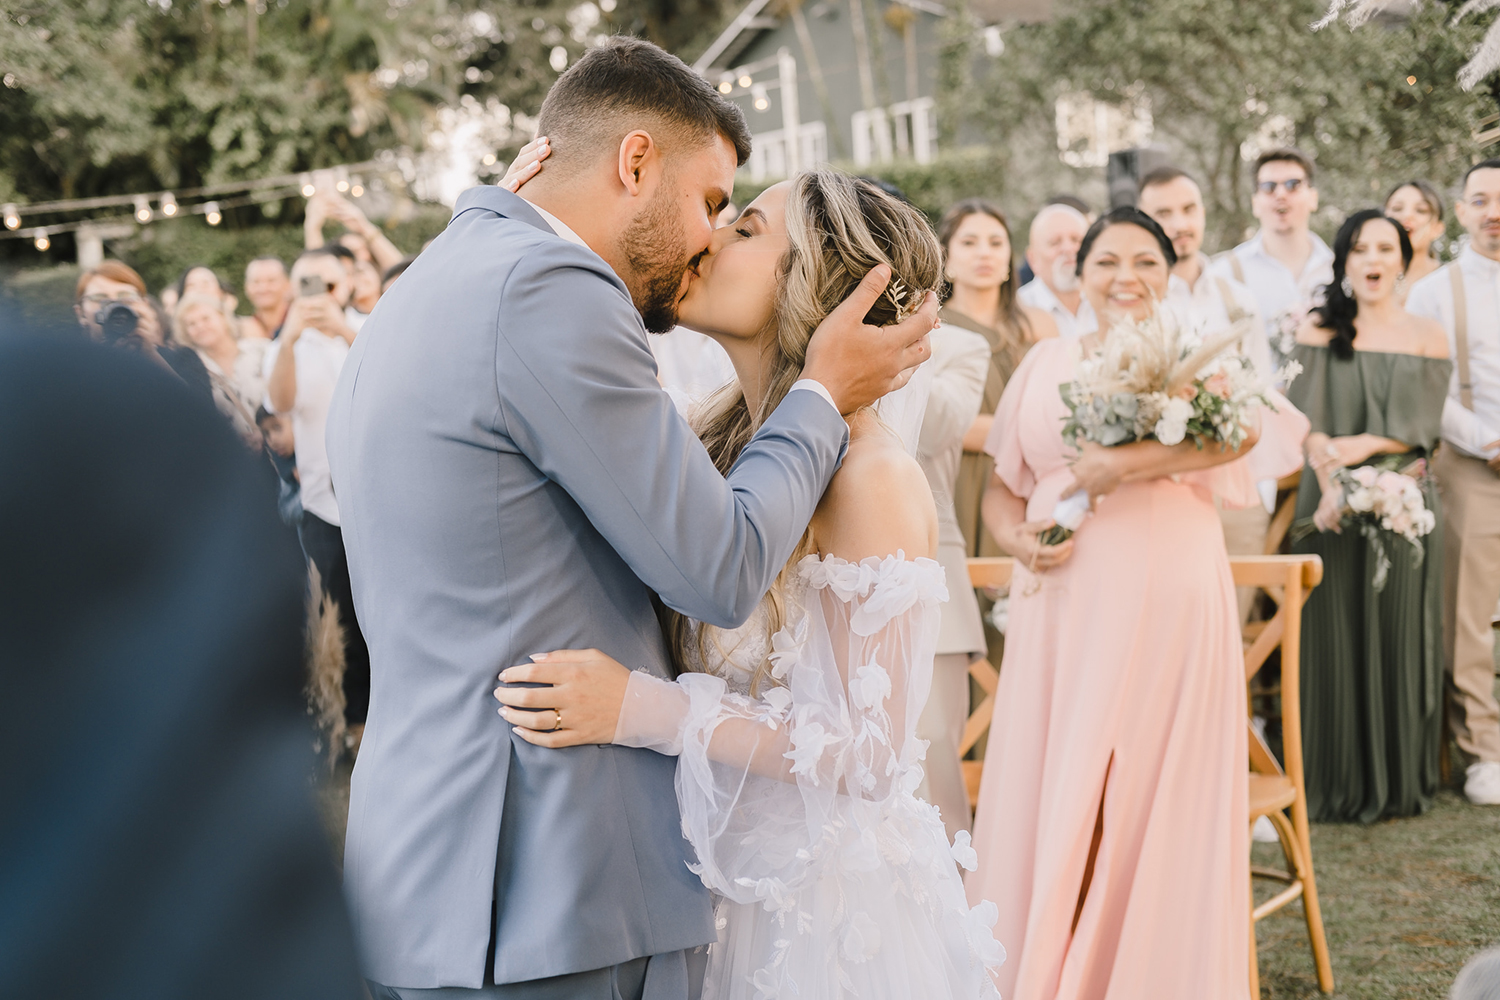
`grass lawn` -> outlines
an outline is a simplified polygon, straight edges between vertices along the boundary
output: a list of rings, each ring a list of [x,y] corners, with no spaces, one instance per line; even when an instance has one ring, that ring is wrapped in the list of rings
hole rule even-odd
[[[1500,807],[1473,807],[1455,790],[1447,788],[1427,815],[1368,826],[1319,824],[1312,827],[1314,866],[1332,959],[1337,1000],[1447,1000],[1449,986],[1466,960],[1485,947],[1500,945]],[[1318,990],[1300,900],[1257,924],[1263,1000],[1299,1000],[1325,997]],[[341,859],[348,806],[349,763],[344,760],[331,775],[325,770],[319,791],[320,807],[337,856]],[[1256,844],[1253,853],[1255,864],[1282,867],[1278,845]],[[1258,900],[1275,892],[1275,883],[1257,883]]]
[[[1477,951],[1500,943],[1500,808],[1471,806],[1455,789],[1441,791],[1433,811],[1421,817],[1388,821],[1369,826],[1317,824],[1312,827],[1314,868],[1332,960],[1336,997],[1351,1000],[1390,1000],[1416,998],[1443,1000],[1463,963]],[[1267,1000],[1320,997],[1300,902],[1295,902],[1257,924],[1263,998]],[[1278,845],[1256,844],[1252,853],[1256,864],[1282,866]],[[1276,890],[1273,882],[1257,884],[1258,901]]]

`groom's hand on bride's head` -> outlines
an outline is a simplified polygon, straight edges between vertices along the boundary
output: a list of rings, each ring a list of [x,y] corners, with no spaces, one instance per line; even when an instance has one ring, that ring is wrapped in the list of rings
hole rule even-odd
[[[884,327],[869,326],[862,321],[888,285],[892,270],[882,263],[868,272],[847,298],[834,309],[815,330],[810,341],[801,377],[818,381],[829,391],[841,413],[849,414],[906,384],[915,368],[930,357],[929,333],[937,324],[938,304],[936,294],[929,292],[921,307],[902,322]]]

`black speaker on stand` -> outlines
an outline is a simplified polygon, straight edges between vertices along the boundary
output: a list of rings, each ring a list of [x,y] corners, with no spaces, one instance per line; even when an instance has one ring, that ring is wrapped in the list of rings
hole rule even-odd
[[[1169,165],[1171,161],[1169,154],[1159,147],[1149,146],[1122,150],[1109,154],[1106,176],[1110,208],[1136,205],[1140,178],[1159,167]]]

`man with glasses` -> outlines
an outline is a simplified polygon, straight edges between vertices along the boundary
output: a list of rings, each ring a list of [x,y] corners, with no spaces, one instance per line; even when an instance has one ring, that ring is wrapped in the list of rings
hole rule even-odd
[[[1318,207],[1318,193],[1313,184],[1313,162],[1298,149],[1282,148],[1264,152],[1256,159],[1252,210],[1262,226],[1255,236],[1215,260],[1214,272],[1246,285],[1255,297],[1277,364],[1292,350],[1297,326],[1313,302],[1317,288],[1332,281],[1333,252],[1310,228],[1310,219]]]
[[[1466,771],[1465,795],[1476,805],[1500,805],[1500,709],[1493,690],[1495,681],[1493,615],[1500,592],[1500,159],[1490,159],[1468,168],[1456,214],[1470,241],[1456,260],[1418,282],[1411,290],[1407,311],[1439,320],[1447,331],[1455,368],[1442,415],[1442,444],[1433,459],[1433,469],[1441,485],[1444,520],[1444,632],[1448,679],[1448,719],[1459,748],[1471,762]]]

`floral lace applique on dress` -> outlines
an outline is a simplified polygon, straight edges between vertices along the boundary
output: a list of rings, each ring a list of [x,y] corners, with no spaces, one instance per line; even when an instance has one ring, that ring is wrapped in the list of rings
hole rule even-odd
[[[936,809],[916,797],[926,745],[914,732],[929,689],[945,579],[940,563],[898,555],[856,563],[812,555],[799,562],[787,598],[786,624],[755,655],[770,658],[775,685],[754,699],[726,684],[727,663],[709,664],[710,673],[683,675],[679,690],[673,735],[657,740],[615,740],[678,751],[677,787],[684,832],[698,853],[697,873],[717,896],[718,942],[711,948],[704,1000],[842,997],[949,1000],[997,996],[987,970],[1005,959],[990,930],[997,912],[992,903],[969,907],[958,872],[978,861],[966,833],[950,844]],[[738,650],[752,650],[748,636],[740,628]]]

